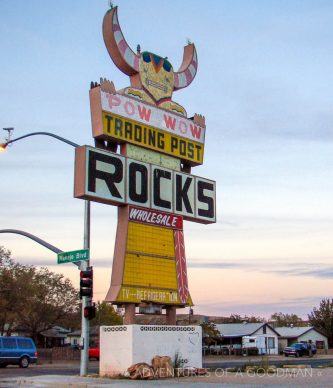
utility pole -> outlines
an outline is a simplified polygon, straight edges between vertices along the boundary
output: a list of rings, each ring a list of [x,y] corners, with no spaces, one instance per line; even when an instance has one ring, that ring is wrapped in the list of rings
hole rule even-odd
[[[87,374],[88,357],[89,341],[89,329],[90,327],[88,318],[84,316],[85,307],[87,307],[91,302],[90,298],[86,296],[82,296],[81,327],[81,335],[83,348],[81,350],[80,372],[80,376],[83,376]],[[84,217],[84,240],[83,245],[84,249],[90,249],[90,201],[86,200],[85,202]],[[86,270],[89,266],[89,261],[81,261],[80,270],[82,271]]]

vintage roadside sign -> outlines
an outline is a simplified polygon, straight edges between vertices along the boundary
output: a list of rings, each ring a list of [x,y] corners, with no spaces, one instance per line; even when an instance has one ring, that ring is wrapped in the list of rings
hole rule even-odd
[[[166,310],[168,324],[176,325],[176,308],[194,305],[188,287],[183,220],[207,224],[216,223],[216,181],[191,174],[192,168],[203,164],[206,133],[205,116],[195,113],[188,116],[185,108],[173,99],[173,93],[190,85],[196,75],[198,64],[197,52],[194,43],[188,43],[184,48],[183,61],[177,72],[165,55],[161,56],[144,50],[138,44],[136,52],[129,47],[120,27],[117,14],[118,7],[110,7],[103,20],[103,36],[106,47],[113,62],[130,80],[129,86],[117,90],[112,81],[101,78],[100,83],[92,82],[90,92],[92,132],[96,147],[80,146],[75,149],[75,176],[74,197],[106,204],[118,207],[118,221],[110,287],[104,300],[125,308],[125,325],[134,323],[136,307],[158,306]]]
[[[68,263],[81,261],[85,260],[89,260],[89,249],[80,249],[82,250],[78,250],[65,252],[58,253],[57,256],[58,264]]]

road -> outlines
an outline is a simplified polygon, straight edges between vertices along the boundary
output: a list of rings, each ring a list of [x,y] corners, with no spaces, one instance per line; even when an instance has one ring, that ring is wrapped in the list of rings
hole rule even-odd
[[[0,369],[0,377],[26,377],[48,375],[71,376],[77,376],[80,372],[80,361],[58,361],[51,364],[45,363],[46,364],[31,365],[25,369],[20,368],[16,366],[10,366]],[[280,357],[268,360],[269,365],[276,365],[277,367],[288,364],[304,364],[315,368],[321,365],[333,365],[333,357],[315,357],[311,358],[305,357],[295,359]],[[224,357],[223,359],[215,359],[204,360],[203,367],[213,370],[220,368],[224,369],[229,368],[240,367],[245,364],[257,365],[263,362],[261,358],[246,358],[228,360]],[[88,374],[99,374],[99,361],[90,361],[88,367]]]
[[[269,365],[274,365],[280,367],[283,365],[296,365],[301,364],[311,366],[313,369],[321,365],[333,365],[333,359],[330,357],[325,358],[323,357],[318,358],[314,357],[311,358],[307,357],[295,358],[287,357],[289,358],[279,357],[280,358],[269,359],[265,359],[264,362],[268,362]],[[253,358],[249,357],[249,358],[238,360],[226,360],[225,357],[222,361],[220,360],[216,360],[203,361],[203,367],[208,368],[214,369],[221,368],[229,368],[240,367],[244,365],[244,364],[259,365],[263,363],[262,358]]]
[[[59,361],[51,364],[45,363],[46,364],[36,365],[34,364],[25,369],[12,365],[0,369],[0,376],[3,377],[19,377],[17,376],[26,377],[46,375],[69,375],[67,376],[79,375],[80,371],[80,361]],[[88,374],[99,374],[99,361],[90,361],[88,367]]]

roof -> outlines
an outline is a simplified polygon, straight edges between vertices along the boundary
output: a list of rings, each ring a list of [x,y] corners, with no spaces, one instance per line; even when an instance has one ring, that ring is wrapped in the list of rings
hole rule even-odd
[[[90,336],[98,336],[99,334],[100,327],[98,326],[90,326],[89,330]],[[81,335],[81,330],[79,329],[77,330],[75,330],[67,334],[67,337],[80,337]]]
[[[45,337],[56,338],[66,338],[67,334],[71,331],[60,326],[53,326],[52,328],[42,331],[40,334]]]
[[[276,327],[275,330],[279,333],[281,337],[290,338],[297,338],[308,332],[312,330],[319,332],[318,330],[313,327],[305,326],[307,327]]]
[[[269,326],[273,331],[275,330],[265,323],[233,323],[229,324],[216,324],[216,327],[224,337],[239,337],[244,336],[251,335],[265,325]]]
[[[46,330],[40,333],[42,336],[52,338],[66,338],[67,335],[63,333],[58,332],[56,329],[52,328],[47,330]]]

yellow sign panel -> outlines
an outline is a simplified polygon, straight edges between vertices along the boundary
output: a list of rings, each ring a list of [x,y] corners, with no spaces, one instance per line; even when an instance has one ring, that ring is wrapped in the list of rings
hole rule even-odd
[[[141,223],[130,222],[128,229],[127,248],[127,252],[136,253],[155,255],[174,258],[175,256],[174,245],[174,241],[173,230],[161,227],[139,224]]]
[[[129,222],[128,229],[126,252],[121,290],[118,295],[117,301],[139,303],[143,301],[170,304],[181,304],[180,299],[177,278],[177,271],[175,253],[174,233],[173,229],[158,226],[147,225],[135,222]]]
[[[177,136],[162,130],[110,113],[103,112],[103,132],[106,138],[109,138],[138,145],[174,156],[180,159],[191,162],[193,164],[202,164],[203,162],[204,145],[195,141]]]
[[[176,264],[175,259],[158,258],[150,256],[146,256],[135,254],[126,254],[123,282],[123,284],[140,286],[145,287],[155,287],[177,289],[177,283]]]

